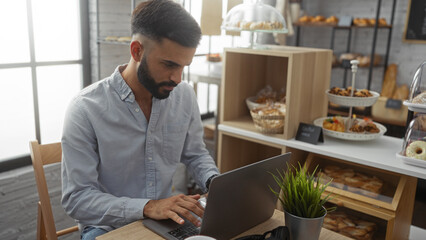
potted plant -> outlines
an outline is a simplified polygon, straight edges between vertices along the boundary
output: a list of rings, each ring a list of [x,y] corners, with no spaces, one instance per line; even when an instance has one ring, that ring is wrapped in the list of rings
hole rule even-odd
[[[276,175],[272,173],[271,174],[280,188],[281,194],[275,191],[270,187],[271,191],[278,196],[284,210],[285,219],[285,223],[290,232],[290,238],[293,240],[297,240],[301,239],[305,240],[312,239],[318,239],[320,234],[324,218],[328,211],[332,211],[336,209],[334,208],[325,209],[324,204],[330,200],[330,194],[323,198],[322,199],[322,194],[331,182],[331,181],[325,184],[320,183],[321,176],[321,172],[318,177],[314,177],[318,167],[317,165],[315,169],[311,174],[307,171],[306,166],[302,167],[299,162],[299,168],[287,165],[287,171],[281,171],[277,170],[278,174]]]

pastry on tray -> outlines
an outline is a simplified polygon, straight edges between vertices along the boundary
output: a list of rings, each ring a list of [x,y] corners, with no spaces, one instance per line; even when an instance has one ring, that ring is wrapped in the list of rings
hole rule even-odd
[[[339,116],[335,116],[335,117],[325,119],[323,122],[323,128],[329,130],[333,131],[344,132],[345,131],[345,127],[343,118]]]
[[[418,95],[417,96],[413,98],[412,103],[421,104],[426,104],[426,91],[424,91]]]
[[[377,224],[375,223],[366,221],[352,216],[341,211],[337,211],[335,212],[327,213],[324,219],[323,227],[349,237],[359,240],[363,240],[372,239],[374,233],[377,229]]]
[[[354,119],[352,124],[349,130],[350,132],[359,133],[379,133],[380,131],[380,130],[377,126],[372,120],[368,118],[364,118],[363,120],[355,119]]]
[[[426,160],[426,143],[425,141],[417,140],[418,141],[414,141],[409,144],[408,145],[405,151],[405,155],[408,157],[409,157],[422,160]]]
[[[350,192],[357,193],[367,196],[375,198],[381,193],[384,182],[380,179],[375,176],[368,176],[365,174],[356,171],[350,168],[344,168],[337,166],[333,165],[329,165],[324,168],[322,175],[318,175],[322,183],[326,183],[332,180],[330,185],[337,188],[350,191]]]
[[[350,96],[352,89],[352,87],[342,88],[336,87],[332,87],[329,91],[330,95],[331,94],[342,96]],[[353,97],[371,97],[373,96],[369,90],[365,89],[360,90],[354,89]]]

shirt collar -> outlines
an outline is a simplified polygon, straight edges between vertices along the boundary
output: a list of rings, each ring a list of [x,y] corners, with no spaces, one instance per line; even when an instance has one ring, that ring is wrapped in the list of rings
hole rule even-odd
[[[111,85],[119,95],[120,99],[124,101],[128,101],[133,102],[135,99],[131,89],[127,84],[123,78],[121,74],[120,69],[123,69],[128,65],[126,64],[122,65],[118,65],[111,77]]]

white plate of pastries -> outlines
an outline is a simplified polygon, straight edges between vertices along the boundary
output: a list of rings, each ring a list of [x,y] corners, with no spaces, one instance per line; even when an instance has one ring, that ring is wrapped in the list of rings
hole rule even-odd
[[[348,118],[338,117],[322,117],[314,120],[314,125],[322,127],[324,135],[330,136],[336,138],[345,140],[362,141],[373,140],[378,138],[384,135],[387,130],[386,127],[381,124],[374,122],[370,120],[354,119],[349,131],[346,131],[345,124]]]
[[[354,93],[353,97],[350,97],[351,87],[345,89],[343,88],[334,87],[326,91],[328,97],[330,102],[340,105],[345,106],[372,106],[376,102],[380,95],[379,93],[365,89],[360,90],[354,89]]]
[[[411,102],[407,100],[406,100],[402,103],[407,106],[409,110],[416,112],[426,112],[426,90],[415,97],[413,98]]]
[[[401,160],[406,164],[412,165],[420,167],[426,168],[426,141],[418,140],[414,141],[413,141],[407,145],[405,151],[396,154],[396,157]]]

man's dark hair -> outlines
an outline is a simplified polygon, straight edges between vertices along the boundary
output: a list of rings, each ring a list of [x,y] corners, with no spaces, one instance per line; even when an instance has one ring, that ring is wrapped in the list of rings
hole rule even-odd
[[[152,0],[147,2],[143,2],[138,5],[132,13],[131,26],[132,35],[137,33],[159,42],[164,38],[166,38],[186,47],[197,47],[201,38],[201,30],[198,24],[192,16],[180,5],[170,0]]]

